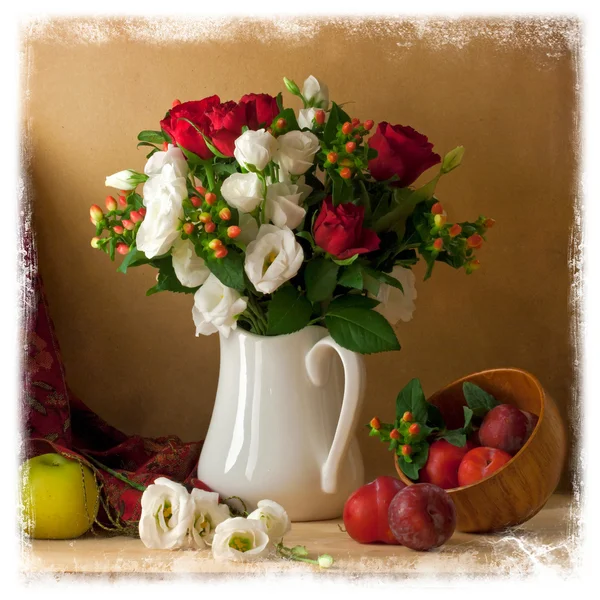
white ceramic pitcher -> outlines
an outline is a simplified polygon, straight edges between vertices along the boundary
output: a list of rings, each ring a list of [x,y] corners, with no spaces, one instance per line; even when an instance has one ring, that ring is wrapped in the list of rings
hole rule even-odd
[[[355,433],[364,392],[365,370],[362,357],[339,346],[323,327],[311,326],[292,334],[270,337],[258,336],[239,329],[231,332],[229,338],[220,337],[221,350],[219,382],[213,414],[198,465],[198,478],[224,497],[240,496],[251,511],[260,499],[272,499],[284,507],[293,521],[320,520],[341,516],[346,498],[363,483],[364,469]]]

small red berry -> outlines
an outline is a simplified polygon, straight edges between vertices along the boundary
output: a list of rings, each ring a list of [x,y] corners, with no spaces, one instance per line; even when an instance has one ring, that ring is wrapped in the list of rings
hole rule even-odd
[[[413,420],[413,416],[411,412],[407,411],[403,414],[402,420],[405,422],[412,422]]]
[[[119,225],[115,225],[113,228],[113,230],[117,235],[121,235],[124,233],[124,229],[123,227]]]
[[[91,247],[95,249],[97,249],[99,248],[99,244],[100,238],[98,237],[93,237],[91,240]]]
[[[449,232],[450,237],[455,237],[459,235],[462,231],[462,227],[457,223],[450,227]]]
[[[229,238],[234,238],[238,237],[241,233],[241,228],[238,226],[233,225],[235,226],[229,226],[227,230],[227,234]]]
[[[189,222],[185,222],[182,228],[183,232],[187,235],[192,235],[195,229],[194,225]]]
[[[317,110],[315,113],[315,120],[318,125],[323,125],[325,122],[326,116],[325,111],[321,110]]]
[[[352,176],[352,172],[349,167],[345,167],[340,170],[340,176],[344,179],[350,179]]]
[[[130,231],[134,229],[135,228],[135,224],[130,220],[126,219],[122,219],[121,223],[125,228],[126,229]]]
[[[146,209],[145,207],[141,207],[138,211],[141,216],[144,217],[145,217],[146,213]]]
[[[347,153],[352,154],[356,149],[356,143],[354,142],[347,142],[345,146],[345,149]]]
[[[223,246],[214,251],[214,257],[218,259],[219,259],[223,258],[227,256],[228,252],[227,248]]]
[[[478,234],[474,234],[467,238],[467,246],[470,248],[474,249],[478,249],[482,247],[483,242],[483,238]]]
[[[481,264],[479,260],[475,259],[472,259],[466,266],[467,272],[470,273],[480,268]]]
[[[331,152],[327,154],[327,159],[331,164],[335,164],[337,162],[338,158],[338,154],[335,152]]]
[[[366,120],[364,123],[364,127],[367,131],[371,130],[374,125],[374,121],[372,120]]]
[[[410,435],[416,436],[417,435],[420,433],[420,427],[418,423],[412,423],[409,428],[408,430]]]
[[[195,189],[201,196],[204,196],[206,192],[206,190],[203,186],[199,185],[200,186],[196,186]]]
[[[495,222],[495,220],[491,218],[487,218],[489,219],[486,219],[484,225],[485,223],[486,228],[490,228],[494,226]]]
[[[211,213],[203,212],[199,215],[198,219],[200,222],[205,224],[211,221],[212,221],[212,216],[209,214]]]
[[[204,226],[205,231],[208,233],[212,233],[214,232],[216,228],[216,225],[213,221],[206,223]]]
[[[119,254],[124,255],[128,254],[129,250],[129,246],[124,243],[120,243],[116,245],[116,250]]]
[[[370,425],[373,429],[378,430],[380,429],[381,425],[379,418],[375,417],[370,421]]]
[[[174,108],[182,103],[181,102],[179,99],[174,99],[172,103],[172,108]]]
[[[124,195],[120,195],[118,198],[118,204],[122,207],[126,207],[127,205],[127,200],[125,196]]]
[[[130,214],[130,219],[135,223],[139,222],[143,220],[143,216],[137,211],[131,211]]]
[[[210,241],[208,245],[211,250],[216,250],[222,247],[223,245],[222,241],[220,239],[216,238]]]
[[[209,192],[205,194],[205,198],[204,198],[207,204],[211,206],[215,204],[217,200],[217,196],[213,192]]]
[[[276,122],[276,128],[279,129],[284,129],[287,125],[287,121],[283,118],[279,118]]]
[[[219,216],[223,221],[227,221],[231,219],[231,212],[229,208],[224,208],[219,212]]]
[[[444,210],[442,204],[439,202],[437,202],[432,206],[431,211],[432,214],[437,215],[443,214]]]
[[[166,152],[168,150],[168,146],[169,146],[168,142],[164,141],[166,142],[163,142],[162,146],[162,150]]]
[[[97,205],[93,204],[90,208],[90,217],[92,221],[94,224],[98,224],[103,218],[104,217],[102,209]]]
[[[117,209],[117,203],[113,196],[107,196],[105,202],[108,211],[113,211]]]
[[[357,127],[360,123],[360,119],[356,118],[353,118],[351,122],[351,123],[353,127]]]
[[[403,456],[410,456],[412,453],[412,448],[410,445],[406,444],[407,445],[403,445],[401,451]]]
[[[434,217],[434,223],[437,228],[441,228],[442,227],[446,224],[447,220],[447,219],[446,215],[442,214],[436,214]]]
[[[349,122],[345,122],[342,127],[342,132],[343,134],[348,135],[352,132],[353,128],[352,124]]]
[[[199,208],[202,204],[202,200],[199,198],[195,196],[191,196],[190,199],[190,201],[195,208]]]
[[[434,250],[439,251],[441,251],[442,250],[444,246],[442,238],[438,238],[434,240],[433,245]]]
[[[400,434],[398,430],[397,429],[393,429],[390,433],[390,438],[396,440],[400,438]]]

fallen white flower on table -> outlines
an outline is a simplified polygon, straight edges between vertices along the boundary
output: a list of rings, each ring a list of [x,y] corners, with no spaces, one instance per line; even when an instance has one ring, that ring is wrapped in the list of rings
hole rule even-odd
[[[247,516],[248,519],[254,519],[264,522],[269,538],[274,542],[278,542],[291,530],[291,524],[287,513],[283,507],[274,501],[266,499],[262,500],[257,503],[258,508]]]
[[[267,556],[272,550],[272,545],[263,521],[238,517],[234,517],[222,522],[217,527],[212,542],[213,557],[218,560],[229,560],[241,562],[258,560]]]
[[[191,491],[191,498],[193,506],[193,514],[192,523],[190,528],[191,540],[196,547],[200,548],[204,548],[211,545],[216,529],[219,524],[230,518],[230,512],[229,507],[225,504],[219,504],[219,494],[214,492],[210,492],[196,488]]]

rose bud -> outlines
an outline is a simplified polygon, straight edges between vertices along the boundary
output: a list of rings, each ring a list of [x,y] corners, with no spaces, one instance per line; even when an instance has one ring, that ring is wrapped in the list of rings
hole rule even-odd
[[[231,212],[229,208],[224,208],[219,212],[219,216],[223,221],[227,221],[231,219]]]
[[[182,229],[185,234],[189,236],[190,235],[194,232],[195,228],[193,224],[189,222],[185,222],[187,223],[184,223]]]
[[[95,249],[98,249],[99,247],[100,238],[98,237],[93,237],[91,240],[91,247]]]
[[[417,435],[420,433],[420,427],[418,423],[412,423],[409,428],[408,430],[410,435],[416,436]]]
[[[116,250],[119,254],[124,255],[128,254],[129,250],[129,246],[124,243],[120,243],[116,245]]]
[[[284,129],[287,125],[287,121],[283,118],[279,118],[276,122],[276,128],[279,129]]]
[[[407,444],[402,446],[401,452],[403,456],[410,456],[412,453],[412,447],[409,445]]]
[[[356,149],[356,143],[354,142],[347,142],[345,146],[345,149],[347,153],[352,154]]]
[[[137,223],[143,220],[143,216],[137,211],[131,211],[130,214],[130,218],[133,223]]]
[[[218,259],[219,259],[223,258],[227,256],[228,252],[227,247],[223,246],[214,251],[214,257]]]
[[[198,219],[200,222],[205,224],[211,222],[213,217],[209,214],[211,213],[203,212],[199,215]]]
[[[194,196],[190,196],[190,201],[195,208],[199,208],[202,204],[202,200],[199,198]]]
[[[495,222],[495,220],[491,218],[487,218],[484,223],[486,228],[490,228],[494,226]]]
[[[447,219],[446,215],[442,214],[436,214],[434,217],[434,223],[437,228],[441,228],[442,227],[446,224],[447,220]]]
[[[119,206],[124,207],[126,207],[128,203],[126,198],[124,195],[120,195],[118,198],[118,202]]]
[[[238,237],[241,233],[241,228],[238,226],[229,226],[227,230],[227,234],[229,238],[234,238]]]
[[[222,241],[220,239],[216,238],[212,240],[211,240],[208,245],[211,250],[216,250],[222,247],[223,245]]]
[[[348,135],[352,132],[353,128],[351,123],[349,122],[345,122],[342,127],[342,132],[343,134]]]
[[[338,154],[335,152],[331,152],[327,154],[327,159],[331,164],[335,164],[337,162],[338,158]]]
[[[462,227],[458,224],[456,223],[450,227],[449,232],[450,237],[455,237],[459,235],[462,231]]]
[[[317,110],[314,115],[315,121],[318,125],[323,125],[325,122],[326,117],[325,112],[326,111],[321,110]]]
[[[105,202],[108,211],[113,211],[117,209],[117,203],[113,196],[107,196]]]
[[[101,222],[104,216],[102,209],[97,205],[96,206],[95,204],[91,206],[90,211],[90,217],[93,223],[97,224]]]
[[[474,234],[467,238],[467,245],[468,247],[474,249],[480,249],[483,243],[483,238],[478,234]]]
[[[172,103],[172,108],[174,108],[182,103],[181,102],[179,99],[174,99]]]
[[[411,412],[407,411],[403,414],[402,420],[405,422],[412,422],[413,420],[413,416]]]
[[[123,227],[119,225],[115,225],[113,228],[114,233],[118,234],[116,235],[121,235],[124,233],[124,229]]]
[[[444,213],[444,210],[442,205],[440,202],[436,202],[432,207],[431,209],[431,213],[435,215],[440,215]]]
[[[216,228],[216,225],[213,221],[206,223],[204,226],[205,231],[208,233],[212,233],[214,232]]]
[[[374,125],[374,121],[372,120],[366,120],[364,123],[364,127],[367,131],[371,130]]]
[[[126,219],[122,219],[121,223],[125,228],[126,229],[130,231],[134,229],[135,228],[135,224],[130,220]]]
[[[433,243],[433,249],[439,252],[440,251],[442,250],[444,246],[442,238],[437,238]]]
[[[344,179],[350,179],[352,176],[352,172],[350,168],[346,167],[345,167],[340,170],[340,176]]]
[[[393,429],[390,433],[390,438],[396,440],[400,438],[400,434],[398,430],[397,429]]]
[[[214,205],[217,200],[217,196],[213,192],[209,192],[205,194],[205,198],[204,198],[207,204],[211,206]]]

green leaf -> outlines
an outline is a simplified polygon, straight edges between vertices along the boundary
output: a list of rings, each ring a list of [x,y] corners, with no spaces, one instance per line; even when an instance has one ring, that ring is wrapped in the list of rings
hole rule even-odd
[[[375,299],[356,294],[349,294],[335,298],[328,308],[333,309],[355,307],[370,309],[374,308],[381,303]]]
[[[241,292],[245,291],[244,270],[244,256],[241,251],[234,248],[229,248],[229,252],[224,258],[218,259],[211,256],[204,257],[206,265],[215,276],[226,286]],[[202,254],[198,252],[198,247],[196,251],[201,257]]]
[[[278,107],[278,108],[281,112],[284,108],[283,105],[282,94],[283,93],[279,92],[276,97],[276,103]]]
[[[466,443],[467,439],[466,435],[463,429],[450,430],[440,437],[445,440],[451,444],[458,447],[464,447]]]
[[[148,264],[150,261],[143,252],[138,250],[134,245],[129,252],[125,257],[120,265],[117,269],[117,271],[122,273],[126,273],[129,267],[139,266],[144,264]]]
[[[377,278],[372,276],[368,270],[363,270],[363,281],[364,289],[368,291],[371,295],[376,297],[378,295],[380,287],[380,282]]]
[[[493,408],[499,404],[494,397],[486,392],[478,386],[470,382],[463,382],[463,393],[468,406],[473,412],[475,416],[482,417]]]
[[[338,282],[342,286],[359,290],[363,290],[364,285],[363,280],[363,270],[360,264],[355,263],[342,269]]]
[[[419,471],[424,466],[427,461],[429,450],[429,445],[424,442],[421,447],[417,448],[410,458],[410,462],[407,462],[406,458],[407,458],[398,453],[398,461],[402,471],[409,478],[414,481],[418,480]]]
[[[400,350],[400,345],[392,327],[382,315],[370,309],[353,306],[340,306],[332,302],[329,307],[325,317],[325,323],[333,339],[344,348],[364,354],[395,350]]]
[[[445,423],[442,416],[441,411],[435,406],[433,404],[427,403],[427,422],[432,426],[436,428],[441,429],[445,428]]]
[[[465,421],[463,428],[466,432],[467,431],[471,424],[472,418],[474,414],[473,410],[467,406],[463,406],[463,410]]]
[[[142,142],[149,142],[158,144],[162,144],[163,142],[167,141],[164,136],[162,131],[147,130],[143,130],[138,134],[137,139]]]
[[[116,244],[116,239],[115,237],[111,237],[109,243],[109,254],[111,261],[114,261],[115,256]]]
[[[341,266],[345,266],[350,265],[356,261],[359,258],[359,254],[357,253],[348,258],[344,259],[340,259],[332,258],[333,262]]]
[[[287,285],[278,289],[273,295],[268,307],[268,320],[267,335],[282,335],[291,333],[299,330],[307,326],[310,320],[312,309],[310,302],[291,285]]]
[[[190,164],[193,165],[205,165],[206,161],[196,154],[186,149],[179,144],[176,145],[180,148]]]
[[[150,147],[154,149],[154,150],[158,150],[158,149],[153,143],[142,141],[143,142],[139,142],[136,147],[138,148],[141,147]]]
[[[396,418],[399,422],[406,411],[412,413],[414,422],[425,424],[428,418],[428,407],[430,406],[426,401],[424,393],[419,379],[413,378],[399,393],[396,400]]]
[[[376,279],[380,282],[391,286],[402,291],[403,293],[403,287],[401,283],[397,279],[386,273],[372,269],[366,268],[367,273]]]
[[[304,274],[307,292],[307,297],[310,302],[318,302],[326,300],[332,296],[336,286],[339,266],[331,261],[324,258],[318,258],[309,262],[306,267]]]
[[[173,268],[171,256],[167,256],[157,261],[155,260],[152,261],[154,265],[158,267],[159,271],[158,278],[156,285],[151,288],[146,292],[146,297],[162,291],[169,291],[177,293],[195,293],[199,287],[191,288],[182,285],[178,279]]]
[[[367,222],[371,217],[372,211],[371,206],[371,202],[370,197],[365,185],[364,181],[359,180],[359,193],[360,205],[364,206],[365,210],[364,217]]]
[[[207,136],[204,133],[200,132],[208,148],[213,154],[219,158],[227,159],[228,157],[220,152],[211,142]]]
[[[136,193],[131,193],[127,198],[128,203],[132,204],[133,208],[133,210],[139,210],[143,205],[143,200],[142,196]]]

